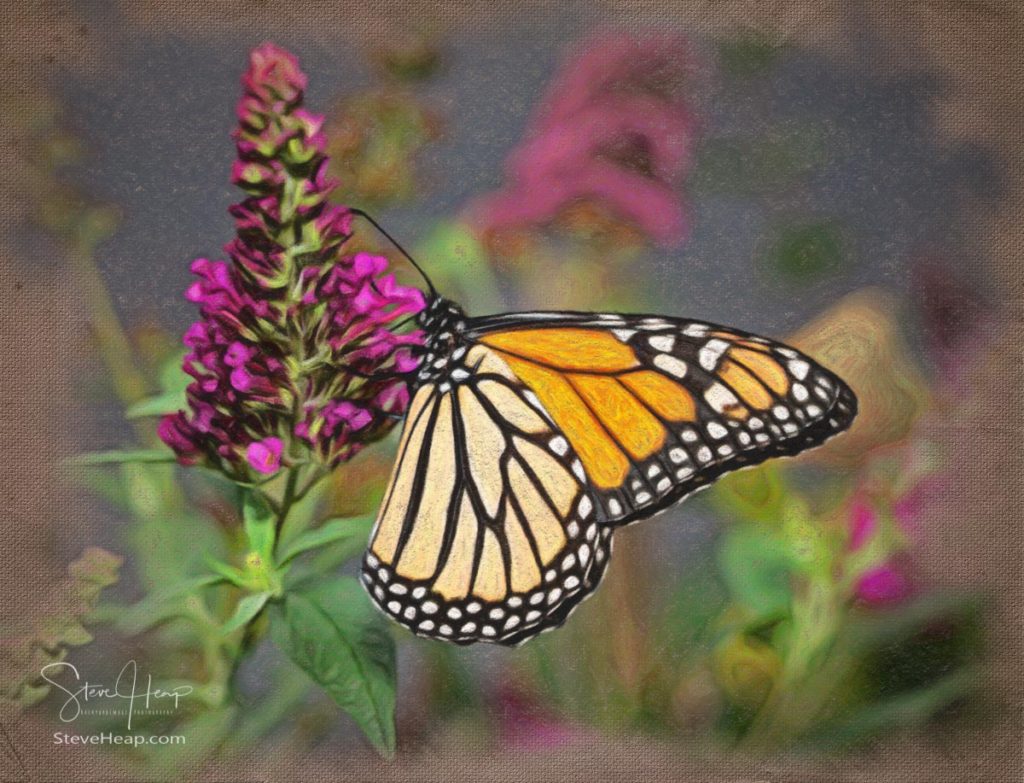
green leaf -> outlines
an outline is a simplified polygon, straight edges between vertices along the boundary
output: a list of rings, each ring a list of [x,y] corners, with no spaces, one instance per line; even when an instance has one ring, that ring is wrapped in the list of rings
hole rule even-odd
[[[248,587],[249,582],[245,573],[239,569],[225,563],[210,556],[204,558],[207,566],[213,571],[224,579],[244,589]]]
[[[125,418],[132,419],[159,416],[183,410],[187,404],[185,391],[169,391],[145,399],[128,407],[125,412]]]
[[[669,597],[660,620],[655,626],[658,640],[669,648],[677,651],[698,652],[708,644],[708,631],[728,603],[725,587],[715,571],[713,561],[707,558],[699,558],[685,573]]]
[[[355,578],[344,577],[318,587],[286,594],[284,601],[274,605],[271,626],[272,638],[282,651],[328,693],[336,703],[352,717],[378,751],[387,758],[393,758],[396,743],[394,717],[396,690],[396,668],[394,644],[382,615],[374,610]]]
[[[356,518],[339,518],[327,520],[318,527],[301,534],[287,544],[280,555],[280,565],[284,565],[304,552],[338,542],[350,543],[353,554],[365,546],[373,523],[373,517],[360,517]]]
[[[50,685],[33,685],[29,684],[22,687],[19,693],[18,702],[23,709],[33,706],[43,700],[50,692]]]
[[[131,419],[161,415],[178,411],[186,407],[186,389],[194,379],[182,369],[185,352],[178,352],[162,364],[158,377],[160,393],[136,403],[126,410],[125,417]]]
[[[252,490],[243,490],[243,519],[244,527],[250,549],[261,555],[266,563],[270,563],[275,543],[275,515],[260,492]]]
[[[46,648],[51,649],[62,645],[77,646],[87,644],[92,641],[93,637],[75,617],[64,614],[43,618],[38,624],[38,639]]]
[[[72,458],[71,463],[80,466],[88,466],[129,463],[167,463],[176,461],[174,454],[166,448],[153,449],[117,450],[82,454]]]
[[[130,504],[127,491],[123,481],[112,471],[100,469],[78,470],[70,471],[72,481],[111,504],[119,507],[130,508]],[[104,466],[95,466],[101,468]]]
[[[232,616],[222,625],[222,631],[225,635],[241,628],[257,616],[266,604],[272,593],[267,591],[244,596],[239,602]]]
[[[788,613],[791,599],[790,576],[793,563],[780,542],[768,532],[755,524],[744,524],[731,528],[726,535],[718,554],[719,567],[730,592],[736,601],[752,610],[759,618]]]
[[[159,623],[183,613],[184,609],[181,599],[203,588],[223,583],[227,578],[218,574],[210,574],[187,579],[150,595],[123,611],[117,619],[117,626],[121,632],[130,635],[138,634]]]
[[[776,466],[770,463],[747,470],[736,472],[725,477],[714,486],[709,494],[709,498],[716,509],[726,518],[767,523],[777,523],[783,516],[787,492],[780,473]]]
[[[98,595],[101,588],[114,584],[118,581],[119,569],[123,562],[123,558],[98,547],[86,547],[79,559],[70,564],[68,570],[75,583],[77,592],[84,597],[94,598]]]
[[[158,380],[160,391],[184,391],[195,379],[182,368],[187,351],[179,351],[163,362],[158,374]]]

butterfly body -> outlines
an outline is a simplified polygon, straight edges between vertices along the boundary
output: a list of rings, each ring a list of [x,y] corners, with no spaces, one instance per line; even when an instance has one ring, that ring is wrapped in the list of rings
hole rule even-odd
[[[425,335],[395,469],[363,563],[363,582],[379,608],[419,635],[465,644],[483,640],[514,645],[558,624],[596,588],[607,566],[615,528],[661,512],[726,472],[810,448],[848,427],[857,411],[855,397],[841,380],[794,349],[748,333],[703,322],[657,316],[560,312],[520,313],[469,319],[457,305],[436,296],[418,318]]]

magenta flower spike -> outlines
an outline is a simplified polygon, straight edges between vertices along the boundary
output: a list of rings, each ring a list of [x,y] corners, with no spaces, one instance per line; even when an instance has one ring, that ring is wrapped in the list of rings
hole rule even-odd
[[[229,260],[197,259],[190,268],[196,278],[185,295],[199,307],[200,318],[183,335],[188,352],[183,367],[194,379],[187,392],[188,409],[163,417],[158,433],[184,464],[204,464],[243,482],[269,476],[299,457],[332,468],[387,432],[409,403],[403,374],[417,367],[410,348],[422,341],[419,332],[396,333],[396,323],[424,306],[422,292],[396,284],[385,257],[344,251],[351,232],[351,214],[346,208],[328,203],[327,196],[336,184],[325,176],[323,118],[302,109],[306,79],[293,55],[269,42],[252,51],[237,112],[239,125],[235,135],[238,157],[231,169],[231,179],[247,196],[229,210],[235,220],[236,236],[224,247]]]

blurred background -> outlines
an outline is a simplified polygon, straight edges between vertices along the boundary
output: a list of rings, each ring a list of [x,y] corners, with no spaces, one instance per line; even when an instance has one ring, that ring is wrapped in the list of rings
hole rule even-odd
[[[4,29],[3,259],[7,466],[2,670],[4,746],[0,771],[30,779],[525,779],[1018,780],[1020,775],[1019,462],[1019,205],[1016,184],[1019,107],[1012,102],[1014,24],[1000,5],[879,7],[794,3],[644,6],[644,12],[576,6],[381,5],[323,10],[310,3],[134,4],[30,3]],[[248,49],[268,39],[294,51],[310,78],[306,107],[324,114],[337,201],[370,210],[423,263],[440,290],[477,314],[513,309],[603,309],[688,315],[788,340],[841,374],[859,395],[862,413],[850,432],[808,455],[736,474],[664,515],[621,533],[605,584],[561,629],[517,650],[447,647],[395,631],[399,646],[398,761],[378,761],[349,721],[267,642],[233,673],[203,608],[156,627],[124,609],[167,580],[196,573],[205,552],[227,557],[238,544],[238,519],[223,486],[164,465],[68,470],[63,461],[75,453],[155,444],[141,399],[182,395],[180,335],[195,316],[184,296],[193,257],[217,257],[231,235],[230,134]],[[52,746],[58,699],[32,679],[41,662],[64,657],[110,681],[129,657],[157,679],[197,685],[186,709],[151,729],[188,736],[186,747],[119,751]],[[344,465],[307,514],[372,513],[390,468],[394,437]],[[343,542],[309,567],[351,572],[360,542]],[[352,245],[390,250],[362,232]]]

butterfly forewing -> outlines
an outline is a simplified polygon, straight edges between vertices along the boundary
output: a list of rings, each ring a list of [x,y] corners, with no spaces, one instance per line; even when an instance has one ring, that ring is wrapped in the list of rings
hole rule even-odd
[[[856,400],[843,381],[795,349],[752,334],[707,323],[648,316],[575,314],[491,317],[475,323],[471,335],[500,354],[535,393],[580,457],[589,483],[598,492],[607,521],[621,524],[650,516],[726,472],[774,457],[796,454],[847,428],[855,416]]]
[[[417,633],[463,644],[480,640],[514,644],[561,623],[573,608],[597,586],[609,557],[613,527],[654,515],[728,471],[811,448],[850,426],[856,411],[855,397],[840,379],[794,349],[751,334],[706,323],[657,317],[566,313],[527,313],[468,320],[447,356],[435,362],[414,396],[392,478],[364,564],[363,580],[380,608]]]

